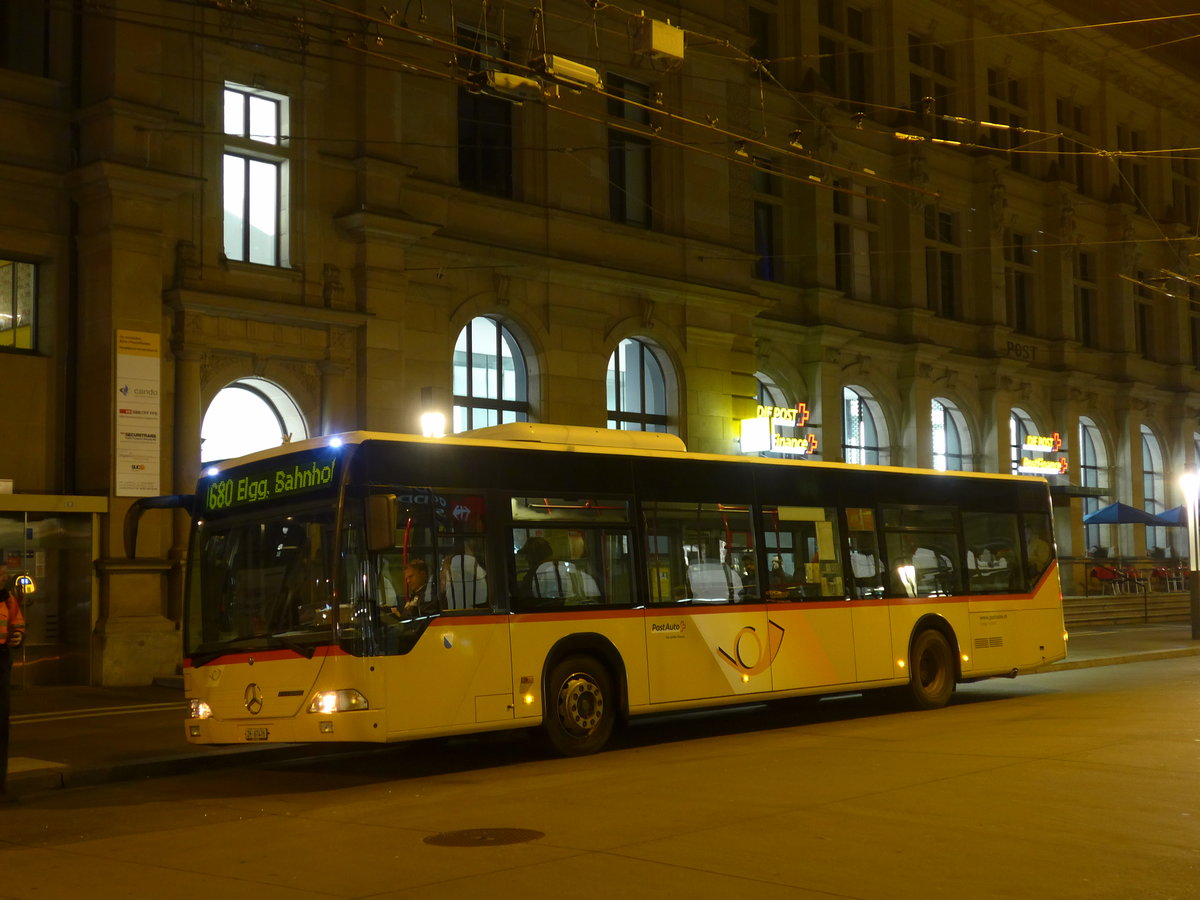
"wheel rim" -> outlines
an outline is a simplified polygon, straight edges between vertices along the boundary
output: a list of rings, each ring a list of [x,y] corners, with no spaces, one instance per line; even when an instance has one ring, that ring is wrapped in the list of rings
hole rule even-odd
[[[570,676],[565,680],[559,693],[558,704],[559,719],[571,733],[582,735],[590,734],[600,723],[604,712],[604,700],[603,695],[596,682],[586,674],[577,673]]]
[[[926,646],[921,654],[918,669],[918,678],[920,687],[925,694],[935,696],[943,690],[947,674],[947,666],[943,664],[942,655],[936,646]]]

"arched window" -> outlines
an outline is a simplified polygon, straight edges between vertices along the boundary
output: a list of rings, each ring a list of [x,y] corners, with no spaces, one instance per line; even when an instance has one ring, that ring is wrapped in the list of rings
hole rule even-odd
[[[607,427],[611,429],[668,432],[666,382],[663,365],[651,344],[637,339],[624,339],[609,358],[606,381],[608,414]]]
[[[460,432],[476,428],[529,420],[528,377],[524,355],[512,333],[496,319],[489,317],[476,317],[461,331],[456,342],[453,360],[453,432]]]
[[[931,403],[932,459],[933,468],[942,471],[970,471],[972,467],[972,449],[970,435],[963,415],[953,402],[945,398],[934,398]]]
[[[870,393],[863,388],[855,386],[848,386],[843,388],[843,457],[846,462],[857,464],[886,465],[891,461],[886,425],[880,406]]]
[[[1165,477],[1162,451],[1160,442],[1149,427],[1143,423],[1140,427],[1142,443],[1142,464],[1144,509],[1151,514],[1158,515],[1165,511]],[[1165,528],[1157,526],[1146,526],[1146,548],[1165,547],[1167,541]]]
[[[238,380],[219,391],[205,413],[201,427],[201,463],[215,462],[278,446],[288,441],[306,439],[309,434],[304,418],[295,402],[280,386],[261,378],[251,377]]]
[[[1082,505],[1084,517],[1112,501],[1108,493],[1109,483],[1107,450],[1099,429],[1093,420],[1085,416],[1079,418],[1079,474],[1081,487],[1097,489],[1103,493],[1099,496],[1084,496]],[[1086,525],[1085,530],[1085,546],[1089,552],[1095,547],[1104,546],[1102,534],[1106,534],[1108,526]]]
[[[1038,433],[1032,417],[1021,408],[1011,408],[1010,420],[1011,472],[1016,474],[1021,463],[1023,452],[1023,446],[1030,435]]]
[[[784,407],[790,406],[782,389],[768,376],[761,372],[755,374],[757,385],[757,405]]]
[[[759,372],[755,374],[757,385],[757,404],[762,407],[777,407],[783,409],[794,409],[796,404],[789,400],[783,390],[766,374]],[[773,422],[768,426],[772,432],[786,438],[797,438],[803,429],[797,425]],[[777,458],[784,458],[785,454],[769,451],[763,451],[762,455]]]

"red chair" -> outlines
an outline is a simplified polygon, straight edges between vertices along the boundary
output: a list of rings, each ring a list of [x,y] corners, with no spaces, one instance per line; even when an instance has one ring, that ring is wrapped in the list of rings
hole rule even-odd
[[[1095,566],[1089,574],[1099,583],[1102,593],[1116,594],[1121,592],[1125,586],[1126,576],[1119,570],[1110,566]]]

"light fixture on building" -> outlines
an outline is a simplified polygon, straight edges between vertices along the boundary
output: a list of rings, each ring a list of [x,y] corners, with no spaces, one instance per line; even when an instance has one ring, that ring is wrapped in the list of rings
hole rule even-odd
[[[440,392],[433,387],[422,387],[421,392],[421,412],[419,420],[422,435],[426,437],[439,438],[445,437],[447,418],[437,398]]]
[[[603,87],[599,73],[595,68],[561,57],[547,53],[531,62],[532,67],[548,78],[571,87],[597,89]]]
[[[518,103],[528,100],[535,101],[542,99],[544,92],[543,84],[536,79],[509,73],[487,70],[478,73],[471,78],[472,83],[478,87],[481,93]]]

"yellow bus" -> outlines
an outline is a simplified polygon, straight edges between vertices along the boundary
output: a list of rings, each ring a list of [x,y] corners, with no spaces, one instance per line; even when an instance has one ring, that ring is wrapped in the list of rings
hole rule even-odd
[[[946,705],[958,683],[1028,671],[1066,656],[1061,596],[1053,550],[1049,493],[1045,479],[693,454],[673,435],[517,423],[441,439],[359,432],[308,440],[227,462],[203,473],[195,495],[182,498],[194,519],[185,577],[184,679],[189,708],[185,737],[195,743],[395,741],[538,726],[554,749],[569,756],[599,751],[618,725],[642,714],[890,688],[921,709]]]

